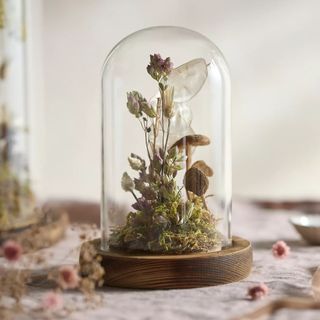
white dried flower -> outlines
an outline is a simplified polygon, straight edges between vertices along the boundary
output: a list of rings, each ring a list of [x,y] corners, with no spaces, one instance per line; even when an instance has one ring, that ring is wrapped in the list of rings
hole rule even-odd
[[[127,191],[132,191],[134,187],[134,183],[132,179],[128,174],[127,172],[124,172],[122,177],[121,184],[122,187],[124,191],[129,192]]]
[[[137,171],[145,169],[145,161],[140,157],[132,153],[131,154],[128,158],[129,163],[132,169]]]

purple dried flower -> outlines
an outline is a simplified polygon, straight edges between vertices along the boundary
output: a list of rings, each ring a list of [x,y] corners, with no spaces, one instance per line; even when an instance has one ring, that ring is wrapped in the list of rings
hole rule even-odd
[[[171,63],[170,57],[165,58],[167,59],[162,59],[161,55],[159,54],[153,54],[155,55],[150,55],[150,62],[148,66],[147,67],[147,71],[152,77],[153,78],[158,81],[162,78],[168,76],[172,70],[173,66],[172,61]]]
[[[143,197],[140,197],[138,202],[134,203],[132,206],[133,209],[141,211],[148,212],[152,210],[152,208],[151,201],[147,200]]]

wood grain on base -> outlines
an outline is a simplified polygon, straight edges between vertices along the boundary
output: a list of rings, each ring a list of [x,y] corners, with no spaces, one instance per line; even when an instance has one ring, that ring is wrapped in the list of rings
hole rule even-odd
[[[106,270],[105,285],[110,286],[128,288],[153,289],[167,289],[190,288],[219,285],[238,281],[247,277],[251,271],[252,261],[252,250],[250,242],[244,239],[234,236],[232,246],[219,252],[178,255],[143,255],[122,253],[109,251],[109,252],[100,251],[100,239],[92,240],[102,258],[102,264]],[[81,262],[81,252],[80,254],[80,264]]]

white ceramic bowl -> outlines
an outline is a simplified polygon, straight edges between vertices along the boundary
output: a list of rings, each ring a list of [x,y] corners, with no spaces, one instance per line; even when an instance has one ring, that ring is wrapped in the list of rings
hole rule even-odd
[[[299,215],[291,217],[289,220],[291,223],[304,239],[309,243],[313,245],[320,245],[320,214],[315,214],[311,215]]]

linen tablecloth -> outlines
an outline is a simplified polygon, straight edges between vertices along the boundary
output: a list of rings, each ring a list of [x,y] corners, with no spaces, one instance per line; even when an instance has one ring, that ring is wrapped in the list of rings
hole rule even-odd
[[[320,265],[320,247],[310,246],[303,242],[288,221],[288,217],[292,214],[287,211],[272,211],[258,208],[252,205],[238,202],[234,204],[232,223],[233,234],[244,237],[253,242],[253,269],[251,275],[243,281],[220,286],[194,289],[176,290],[132,290],[112,288],[105,288],[98,292],[103,295],[103,305],[97,308],[71,314],[68,319],[86,320],[105,319],[123,320],[172,319],[176,320],[197,319],[229,319],[235,316],[239,316],[257,308],[269,300],[285,296],[305,296],[310,294],[311,290],[310,284],[312,273],[316,267]],[[79,245],[78,231],[68,229],[66,238],[50,249],[54,254],[51,260],[53,264],[75,263],[78,258],[76,250],[72,255],[68,254],[72,249]],[[320,311],[303,311],[281,310],[271,318],[278,320],[291,319],[320,320]],[[270,289],[270,293],[264,300],[256,301],[251,301],[246,298],[247,288],[260,282],[265,282]],[[271,252],[272,244],[278,240],[284,240],[291,248],[291,252],[288,258],[281,260],[275,259]],[[27,303],[37,305],[45,289],[32,288],[26,299]],[[64,300],[74,303],[80,298],[80,294],[75,292],[69,292]]]

